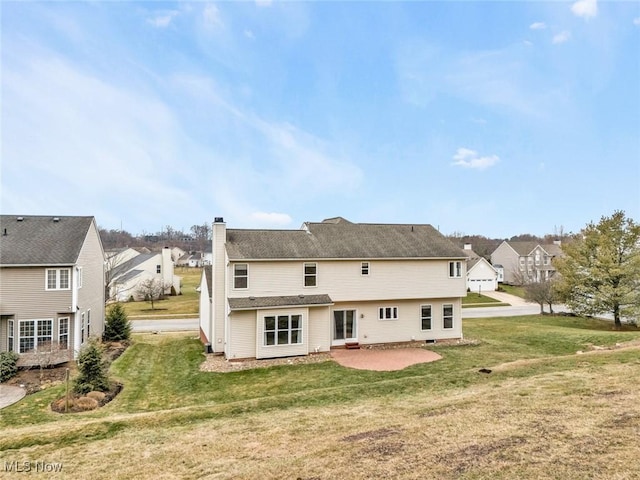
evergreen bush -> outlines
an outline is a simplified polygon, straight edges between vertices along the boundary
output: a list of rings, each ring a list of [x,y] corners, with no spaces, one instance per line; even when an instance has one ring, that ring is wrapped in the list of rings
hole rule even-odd
[[[15,376],[18,370],[17,364],[18,356],[15,352],[9,351],[5,352],[0,352],[0,383],[4,382]]]
[[[76,394],[85,395],[89,392],[94,391],[100,391],[104,392],[109,390],[109,384],[107,372],[107,367],[102,355],[102,349],[96,340],[91,339],[80,351],[77,362],[79,375],[75,378],[73,389]]]
[[[131,331],[131,325],[124,308],[121,303],[115,303],[108,310],[105,321],[105,327],[103,337],[103,341],[127,341],[130,339]]]

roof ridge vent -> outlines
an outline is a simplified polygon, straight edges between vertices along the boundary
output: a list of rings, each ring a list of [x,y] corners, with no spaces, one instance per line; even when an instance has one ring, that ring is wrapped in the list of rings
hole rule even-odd
[[[24,217],[20,216],[15,219],[19,222],[22,222],[24,219]]]
[[[60,217],[53,217],[53,222],[58,223],[60,221]]]

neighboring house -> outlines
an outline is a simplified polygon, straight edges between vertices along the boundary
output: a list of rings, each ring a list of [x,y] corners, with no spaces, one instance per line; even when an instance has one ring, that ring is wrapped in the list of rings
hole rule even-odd
[[[205,249],[203,253],[203,266],[210,265],[214,264],[213,263],[213,256],[211,243],[209,243],[209,244]]]
[[[298,230],[259,230],[227,229],[222,218],[216,218],[213,227],[213,265],[204,267],[200,288],[200,331],[202,340],[212,352],[224,354],[228,359],[284,357],[327,351],[332,347],[416,341],[420,342],[462,338],[461,300],[466,294],[466,258],[463,252],[430,225],[414,224],[356,224],[339,217],[317,223],[307,222]]]
[[[555,273],[555,268],[553,264],[553,259],[562,255],[560,240],[550,244],[540,244],[536,242],[513,242],[503,241],[491,255],[491,264],[496,265],[501,265],[504,277],[503,283],[514,285],[521,285],[533,281],[544,281],[550,279]]]
[[[179,247],[175,247],[171,248],[171,257],[175,265],[178,266],[178,261],[181,257],[187,253],[187,252]]]
[[[198,252],[194,252],[189,258],[188,261],[188,266],[194,268],[198,268],[203,266],[202,255],[202,254]]]
[[[0,351],[13,351],[20,354],[19,365],[57,364],[75,358],[82,345],[90,337],[101,337],[104,329],[105,304],[104,300],[104,253],[95,220],[89,216],[30,216],[0,215]]]
[[[463,251],[468,258],[467,263],[467,287],[469,291],[478,293],[498,290],[498,274],[496,270],[486,259],[473,251],[471,244],[465,244]]]
[[[160,253],[140,253],[136,255],[123,257],[123,261],[112,262],[107,272],[108,284],[108,299],[118,301],[127,301],[132,297],[136,300],[144,300],[138,291],[141,282],[150,279],[156,279],[164,284],[164,294],[171,294],[172,286],[176,294],[180,293],[181,277],[174,275],[174,265],[171,259],[171,249],[165,246]]]
[[[181,267],[187,267],[189,264],[189,260],[191,256],[191,254],[189,253],[185,253],[179,257],[175,262],[175,265]]]

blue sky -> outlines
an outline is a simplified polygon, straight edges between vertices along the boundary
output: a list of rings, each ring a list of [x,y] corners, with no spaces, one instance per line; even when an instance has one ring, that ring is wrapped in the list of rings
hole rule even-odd
[[[640,218],[640,2],[572,2],[260,2],[185,3],[143,2],[2,2],[1,9],[2,124],[1,209],[3,213],[75,215],[95,215],[99,225],[138,233],[159,231],[166,225],[186,229],[222,215],[230,227],[295,228],[305,222],[339,215],[356,222],[430,223],[446,234],[455,232],[505,238],[522,233],[546,234],[559,227],[576,233],[589,222],[622,209],[637,222]]]

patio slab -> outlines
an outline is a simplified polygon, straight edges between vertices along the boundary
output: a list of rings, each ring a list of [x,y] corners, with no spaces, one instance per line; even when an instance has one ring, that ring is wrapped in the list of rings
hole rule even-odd
[[[335,349],[330,352],[333,359],[342,366],[349,368],[379,371],[393,371],[403,369],[414,364],[432,362],[441,359],[441,356],[433,352],[420,348],[397,348],[395,349]]]

